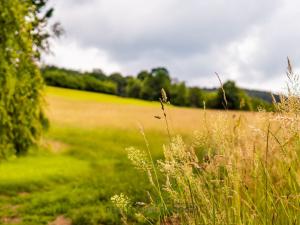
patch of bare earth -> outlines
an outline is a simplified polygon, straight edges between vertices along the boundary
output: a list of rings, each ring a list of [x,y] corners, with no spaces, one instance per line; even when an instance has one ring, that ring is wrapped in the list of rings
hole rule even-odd
[[[5,217],[1,219],[1,222],[4,224],[19,224],[22,220],[20,218],[16,217]]]
[[[21,197],[24,197],[29,196],[29,193],[27,192],[20,192],[17,194]]]
[[[58,216],[55,220],[49,223],[48,225],[70,225],[72,224],[70,219],[66,218],[63,216]]]
[[[65,144],[61,142],[53,140],[44,139],[42,142],[42,145],[46,147],[48,149],[53,153],[58,154],[64,152],[67,148],[68,146]]]
[[[4,216],[1,218],[0,219],[0,223],[3,224],[19,224],[22,220],[17,215],[17,210],[19,207],[19,205],[6,205],[0,208],[1,212],[2,210],[11,215],[9,216]]]

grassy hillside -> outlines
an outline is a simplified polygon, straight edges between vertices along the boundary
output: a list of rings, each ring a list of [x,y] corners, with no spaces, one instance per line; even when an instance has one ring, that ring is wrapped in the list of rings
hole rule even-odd
[[[107,95],[67,89],[48,87],[46,91],[47,113],[52,124],[37,149],[32,149],[27,157],[13,158],[0,163],[0,223],[5,224],[49,224],[72,224],[78,225],[121,224],[120,215],[109,198],[116,194],[123,193],[131,197],[132,202],[149,202],[148,193],[154,193],[147,177],[140,171],[135,169],[128,159],[125,148],[131,146],[141,149],[146,149],[141,130],[144,130],[150,146],[150,150],[155,160],[163,157],[162,145],[169,143],[164,117],[159,102],[150,102]],[[210,175],[224,177],[224,173],[215,168],[223,169],[236,164],[239,172],[227,177],[229,186],[224,189],[222,181],[218,187],[221,194],[208,185],[199,190],[210,193],[195,192],[195,196],[201,196],[198,200],[208,212],[202,216],[213,220],[224,221],[223,212],[228,213],[227,221],[233,224],[236,218],[243,219],[232,213],[231,206],[236,207],[246,215],[256,215],[248,204],[252,204],[260,214],[256,221],[266,217],[275,210],[280,221],[296,221],[294,217],[298,208],[288,207],[297,203],[297,197],[291,199],[286,203],[285,198],[279,197],[284,193],[298,193],[297,179],[293,178],[297,173],[297,166],[292,171],[290,165],[285,163],[290,161],[280,159],[287,156],[285,151],[298,147],[297,143],[292,142],[295,136],[288,126],[293,125],[273,116],[269,113],[205,110],[167,106],[166,111],[169,121],[171,135],[180,134],[189,147],[193,136],[197,137],[193,145],[200,160],[192,163],[186,162],[187,168],[201,162],[209,172],[206,176],[190,177],[194,179],[210,181]],[[245,193],[236,196],[235,201],[224,201],[219,197],[232,198],[231,193],[226,188],[234,188],[235,193]],[[269,164],[278,168],[269,171],[273,175],[268,181],[263,171]],[[207,202],[219,204],[215,214],[211,214],[211,206]],[[190,170],[180,166],[177,176]],[[285,181],[289,186],[278,186],[277,180]],[[269,187],[275,190],[277,186],[282,188],[278,193],[270,191]],[[131,223],[137,223],[132,214],[128,216]],[[275,207],[265,206],[270,201]],[[268,193],[268,200],[261,199]],[[207,161],[207,155],[215,156]],[[291,176],[284,177],[288,170]],[[184,202],[188,196],[181,196]],[[283,146],[284,140],[289,140]],[[174,145],[175,148],[183,145]],[[185,214],[187,218],[193,218]]]
[[[128,160],[124,149],[131,145],[143,148],[144,143],[138,127],[142,125],[150,142],[151,150],[156,158],[162,157],[162,144],[167,142],[167,137],[163,120],[154,118],[156,115],[162,116],[159,103],[123,98],[109,95],[92,93],[81,91],[49,87],[46,91],[47,113],[51,123],[50,129],[45,136],[39,149],[32,149],[30,155],[17,159],[13,158],[0,164],[0,221],[5,224],[46,224],[62,215],[66,218],[70,218],[74,224],[120,224],[119,216],[113,211],[109,210],[111,206],[110,197],[116,193],[123,192],[133,196],[138,200],[144,199],[149,186],[145,178],[139,176]],[[172,107],[168,109],[172,122],[172,132],[185,134],[200,127],[203,122],[204,114],[202,110]],[[217,117],[222,112],[212,111]]]
[[[199,87],[187,87],[184,82],[176,82],[171,77],[168,71],[164,68],[155,68],[150,71],[142,71],[135,76],[122,76],[122,74],[116,73],[109,75],[104,74],[103,72],[98,70],[91,72],[76,71],[52,66],[46,66],[41,69],[42,74],[47,85],[51,86],[67,88],[79,90],[92,91],[98,93],[104,93],[119,96],[146,100],[155,101],[159,98],[161,89],[163,87],[173,105],[180,106],[198,108],[203,108],[204,104],[206,108],[217,109],[224,109],[223,103],[223,95],[220,88],[210,89],[203,89]],[[245,91],[236,86],[235,82],[231,81],[226,81],[223,85],[229,103],[227,107],[230,109],[253,111],[257,111],[258,107],[263,107],[271,111],[273,110],[270,99],[271,99],[270,93],[258,91]]]
[[[47,87],[46,89],[47,93],[50,98],[55,97],[59,97],[57,98],[68,100],[72,100],[96,103],[96,102],[100,103],[104,103],[125,104],[130,105],[145,106],[154,106],[153,102],[146,101],[130,98],[126,98],[120,97],[113,95],[99,93],[82,91],[80,90],[76,90],[64,88],[52,87]]]

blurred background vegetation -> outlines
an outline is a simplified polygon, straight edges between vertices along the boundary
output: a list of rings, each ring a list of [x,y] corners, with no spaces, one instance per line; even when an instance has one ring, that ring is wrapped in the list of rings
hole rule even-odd
[[[146,100],[155,101],[159,99],[161,88],[164,88],[169,98],[170,102],[174,105],[180,106],[201,108],[224,109],[225,104],[224,100],[223,91],[224,89],[227,101],[227,109],[256,111],[260,108],[270,111],[273,110],[271,93],[253,90],[245,90],[238,87],[234,81],[228,81],[224,83],[223,88],[210,89],[195,87],[189,87],[183,82],[173,79],[166,68],[161,67],[152,69],[151,71],[144,70],[140,72],[135,76],[125,76],[120,73],[105,74],[101,69],[96,69],[91,72],[82,72],[74,70],[59,68],[55,66],[44,66],[41,71],[47,85],[67,88],[97,92],[110,94],[125,97],[137,98]]]

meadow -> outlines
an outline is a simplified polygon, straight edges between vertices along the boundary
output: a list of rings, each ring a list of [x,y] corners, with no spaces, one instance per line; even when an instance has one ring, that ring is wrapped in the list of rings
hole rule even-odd
[[[136,200],[146,200],[146,191],[149,185],[143,174],[135,169],[127,158],[126,147],[131,146],[144,147],[144,142],[139,127],[143,126],[151,145],[152,152],[155,158],[162,157],[162,144],[167,142],[168,138],[163,120],[153,116],[161,116],[160,103],[118,97],[109,95],[51,87],[47,87],[45,97],[47,114],[50,120],[50,128],[45,134],[39,147],[31,150],[28,156],[13,158],[0,163],[0,223],[5,224],[47,224],[59,217],[58,221],[71,219],[73,224],[120,224],[119,214],[109,209],[113,206],[110,199],[114,194],[123,192],[129,195],[135,196]],[[173,132],[180,133],[188,137],[189,133],[200,127],[203,120],[203,110],[193,109],[170,107],[170,112],[173,122],[171,127]],[[211,111],[216,115],[223,112]]]
[[[214,2],[212,8],[199,6],[206,12],[199,14],[193,4],[183,5],[183,10],[168,3],[149,5],[142,9],[125,4],[87,3],[53,4],[45,0],[20,1],[16,0],[0,0],[0,224],[39,225],[132,225],[286,225],[300,225],[300,76],[294,73],[291,62],[288,57],[286,90],[278,95],[272,95],[267,92],[239,88],[233,80],[223,82],[218,74],[219,88],[190,87],[185,84],[208,79],[198,66],[202,64],[223,71],[241,72],[239,76],[224,75],[237,78],[239,83],[273,88],[277,86],[280,64],[272,52],[272,39],[262,39],[265,33],[272,33],[275,24],[289,24],[285,14],[293,15],[293,7],[282,5],[271,10],[265,10],[259,4],[257,10],[251,6],[250,14],[242,19],[243,24],[233,23],[228,15],[239,12],[237,5]],[[141,68],[158,60],[179,76],[174,80],[166,67],[157,67],[127,76],[120,73],[105,74],[98,66],[98,60],[104,68]],[[225,28],[206,43],[197,38],[197,31],[204,30],[207,37],[213,34],[215,26],[210,26],[221,21],[229,24],[230,35],[221,35]],[[188,11],[198,13],[205,22],[196,24],[197,30],[190,25],[198,19]],[[54,40],[66,33],[60,23],[66,23],[70,35],[60,41]],[[108,41],[90,32],[102,27]],[[54,5],[63,15],[52,21]],[[75,64],[79,71],[44,64],[61,64],[65,68]],[[193,35],[185,35],[177,25],[191,29]],[[261,53],[259,46],[267,40],[269,44],[264,45],[262,57],[249,57]],[[208,54],[194,54],[206,45]],[[142,19],[149,14],[147,9],[154,9],[150,20]],[[263,13],[274,18],[264,23]],[[218,12],[219,18],[210,15],[211,8]],[[94,30],[91,26],[79,28],[86,25],[102,24]],[[191,79],[184,82],[177,79],[184,76]],[[52,49],[57,57],[47,57]],[[161,35],[167,26],[169,36]],[[210,60],[215,55],[229,58],[224,61],[222,57]],[[122,20],[122,12],[131,17]],[[185,58],[179,67],[173,64],[181,60]],[[145,31],[143,22],[150,22]],[[225,37],[225,41],[218,42],[218,37]],[[263,81],[275,83],[264,86]],[[101,7],[101,18],[96,15]],[[87,20],[81,15],[87,15],[92,21]],[[284,13],[274,10],[282,7]],[[100,42],[107,43],[105,50]],[[254,13],[259,17],[248,16]],[[130,55],[124,60],[125,53]],[[83,72],[84,67],[90,71]]]
[[[50,129],[45,133],[39,146],[30,150],[29,155],[0,162],[0,220],[2,224],[73,224],[77,225],[90,224],[155,224],[157,220],[151,218],[162,218],[161,224],[216,224],[272,224],[299,224],[299,179],[297,155],[289,150],[299,148],[293,132],[295,121],[290,122],[267,112],[222,111],[176,107],[165,104],[170,135],[175,138],[170,141],[160,103],[67,89],[47,87],[45,101],[47,114],[50,121]],[[126,196],[124,203],[130,198],[131,206],[138,202],[142,204],[152,204],[156,209],[145,216],[131,211],[126,216],[121,205],[110,199],[113,195],[118,201]],[[161,160],[157,169],[152,168],[142,152],[135,149],[148,149],[154,162]],[[157,198],[157,191],[164,187],[164,195],[171,207]],[[153,175],[154,170],[161,170],[157,181],[146,176]],[[186,211],[172,212],[174,205],[182,207]],[[154,199],[149,199],[149,193]]]

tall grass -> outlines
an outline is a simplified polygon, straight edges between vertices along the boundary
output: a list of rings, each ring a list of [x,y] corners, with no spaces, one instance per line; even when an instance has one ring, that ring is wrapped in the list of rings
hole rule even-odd
[[[281,101],[275,104],[277,111],[273,113],[260,112],[260,116],[250,119],[241,114],[236,115],[228,112],[216,115],[209,123],[206,119],[206,112],[202,129],[195,132],[192,141],[184,141],[182,137],[171,135],[169,143],[163,146],[164,158],[156,163],[152,160],[148,144],[146,150],[139,150],[133,147],[127,149],[129,157],[137,168],[145,171],[154,190],[147,203],[135,210],[136,220],[151,224],[159,223],[166,224],[300,224],[300,165],[299,161],[300,153],[299,120],[300,106],[299,77],[293,72],[291,64],[288,59],[288,90],[287,95],[281,97]],[[167,122],[168,118],[164,108],[165,102],[161,100],[163,114]],[[126,209],[132,204],[126,197]],[[123,217],[125,217],[124,208],[120,207]],[[156,213],[149,213],[149,209],[155,209]],[[114,201],[119,198],[115,195]]]

